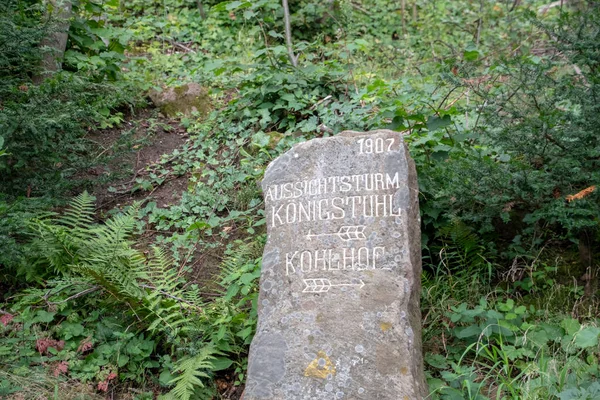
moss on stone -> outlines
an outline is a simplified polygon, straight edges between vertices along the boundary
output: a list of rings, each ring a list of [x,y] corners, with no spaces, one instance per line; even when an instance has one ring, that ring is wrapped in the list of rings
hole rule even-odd
[[[211,109],[211,101],[206,90],[197,84],[184,84],[184,85],[167,89],[162,92],[154,92],[150,94],[152,100],[162,113],[169,117],[175,117],[180,113],[184,115],[189,115],[196,111],[203,116],[207,115]]]

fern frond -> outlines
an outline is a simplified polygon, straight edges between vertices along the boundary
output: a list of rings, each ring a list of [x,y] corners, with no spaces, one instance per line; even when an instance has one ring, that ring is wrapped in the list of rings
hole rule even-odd
[[[139,281],[146,279],[145,263],[146,259],[141,252],[131,247],[132,243],[128,240],[134,230],[137,212],[137,207],[132,207],[126,214],[114,216],[102,226],[98,226],[92,229],[94,235],[89,240],[88,244],[82,251],[82,261],[77,265],[85,273],[92,276],[103,285],[108,285],[110,290],[113,294],[116,292],[139,300],[143,298],[144,292],[139,285]]]
[[[230,283],[237,280],[243,272],[243,266],[255,259],[256,247],[256,242],[251,242],[249,243],[245,243],[237,247],[233,253],[226,256],[223,260],[220,266],[220,273],[218,277],[218,282],[225,291]]]
[[[209,373],[213,367],[211,360],[216,358],[212,355],[216,353],[213,348],[206,346],[195,356],[184,358],[177,364],[175,368],[179,375],[168,383],[175,386],[170,392],[174,397],[180,400],[190,400],[197,388],[202,388],[205,386],[201,379],[210,377]]]
[[[48,264],[68,276],[79,277],[104,289],[118,301],[127,303],[138,317],[144,319],[148,332],[173,337],[185,332],[197,329],[198,315],[203,312],[203,304],[196,286],[186,287],[184,279],[179,276],[172,259],[167,253],[159,248],[154,248],[152,255],[148,258],[140,251],[134,248],[131,239],[134,231],[139,208],[139,203],[132,206],[126,213],[114,216],[101,225],[92,223],[92,197],[85,193],[73,200],[71,209],[61,218],[34,221],[31,226],[38,232],[36,245],[40,255],[40,263]]]
[[[58,223],[71,229],[71,235],[78,237],[82,234],[85,235],[89,231],[89,227],[93,224],[94,206],[95,197],[91,195],[86,191],[72,199],[69,204],[69,208],[65,212],[58,220]]]
[[[450,224],[440,229],[439,233],[443,241],[445,242],[446,252],[448,259],[458,264],[459,267],[476,267],[482,264],[485,260],[481,255],[484,249],[479,242],[479,238],[473,230],[458,218],[454,218]]]
[[[29,225],[33,230],[37,232],[37,236],[32,242],[32,247],[39,258],[33,263],[37,265],[48,265],[56,273],[68,273],[68,265],[76,261],[81,244],[77,238],[73,238],[70,234],[70,230],[62,226],[53,224],[51,220],[32,220]]]
[[[147,265],[148,271],[148,279],[154,286],[168,292],[175,291],[180,284],[181,280],[177,272],[177,268],[174,267],[174,260],[162,249],[158,247],[153,247],[153,253]]]
[[[109,247],[113,247],[126,244],[131,246],[132,242],[128,240],[131,236],[135,227],[136,216],[137,216],[139,207],[134,205],[124,214],[114,216],[105,222],[105,224],[94,229],[94,233],[98,239],[102,239],[98,243]]]

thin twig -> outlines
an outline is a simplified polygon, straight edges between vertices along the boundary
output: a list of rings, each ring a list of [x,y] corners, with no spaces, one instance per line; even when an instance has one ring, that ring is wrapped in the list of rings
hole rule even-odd
[[[192,248],[190,248],[185,258],[179,267],[177,275],[181,276],[184,270],[184,269],[193,253],[197,248],[201,239],[200,231],[199,233],[198,231],[198,236]]]
[[[201,0],[198,0],[196,1],[202,20],[206,20],[207,16],[207,15],[202,2]]]
[[[180,48],[188,52],[195,53],[196,53],[196,51],[180,43],[173,41],[170,42],[175,46]]]
[[[479,46],[480,41],[481,31],[483,23],[483,9],[484,5],[483,0],[480,0],[480,4],[479,17],[476,35],[476,46]]]
[[[512,6],[509,11],[509,13],[513,11],[520,5],[521,1],[522,0],[514,0]]]
[[[371,14],[371,13],[358,4],[351,2],[350,5],[354,8],[360,11],[366,15],[370,16]]]
[[[276,69],[276,65],[274,61],[270,52],[270,48],[268,44],[268,40],[262,21],[259,20],[258,22],[261,29],[262,35],[263,33],[263,38],[265,45],[265,47],[267,50],[266,54],[269,61],[271,65]]]
[[[547,13],[549,9],[556,7],[561,7],[561,9],[563,5],[563,1],[561,0],[559,0],[541,7],[538,10],[538,14],[542,14],[542,15]]]
[[[320,100],[311,106],[309,110],[312,110],[316,109],[317,106],[323,103],[332,98],[332,95],[329,95],[324,98]]]
[[[406,0],[401,0],[401,17],[402,31],[405,36],[406,33],[406,18],[405,14],[406,10]]]
[[[94,286],[67,298],[67,299],[56,302],[50,302],[46,300],[48,305],[55,305],[65,303],[71,300],[75,299],[102,289],[102,287],[98,286]]]
[[[144,288],[158,291],[161,294],[167,297],[178,301],[186,304],[201,311],[203,311],[203,309],[194,304],[179,297],[170,294],[155,287],[151,285],[143,284],[141,284],[140,287]]]

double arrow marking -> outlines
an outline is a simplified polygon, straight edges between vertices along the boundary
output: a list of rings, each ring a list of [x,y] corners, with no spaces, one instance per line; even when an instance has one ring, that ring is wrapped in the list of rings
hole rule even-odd
[[[364,233],[366,226],[362,225],[357,226],[343,226],[337,231],[339,232],[331,233],[313,234],[310,229],[306,237],[309,241],[314,238],[328,236],[336,236],[343,240],[362,240],[366,239],[366,235]]]
[[[329,279],[323,278],[319,278],[317,279],[304,279],[305,289],[304,287],[303,293],[322,293],[327,292],[333,287],[355,287],[361,290],[366,284],[361,280],[357,283],[341,283],[333,284]]]

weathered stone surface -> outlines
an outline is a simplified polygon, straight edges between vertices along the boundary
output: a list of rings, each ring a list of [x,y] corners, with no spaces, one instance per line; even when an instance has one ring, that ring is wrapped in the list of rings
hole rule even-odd
[[[190,83],[176,87],[168,87],[161,91],[152,90],[149,95],[152,101],[166,116],[175,117],[179,113],[189,115],[193,112],[198,112],[202,115],[206,115],[209,111],[211,107],[210,103],[210,99],[206,90],[201,86],[195,83]]]
[[[427,395],[423,370],[421,340],[421,319],[419,306],[421,265],[418,190],[415,168],[400,134],[382,130],[368,133],[346,132],[331,138],[312,140],[298,145],[268,165],[262,185],[266,204],[268,240],[264,253],[260,288],[258,329],[251,346],[247,381],[244,400],[386,399],[390,400],[421,399]]]

